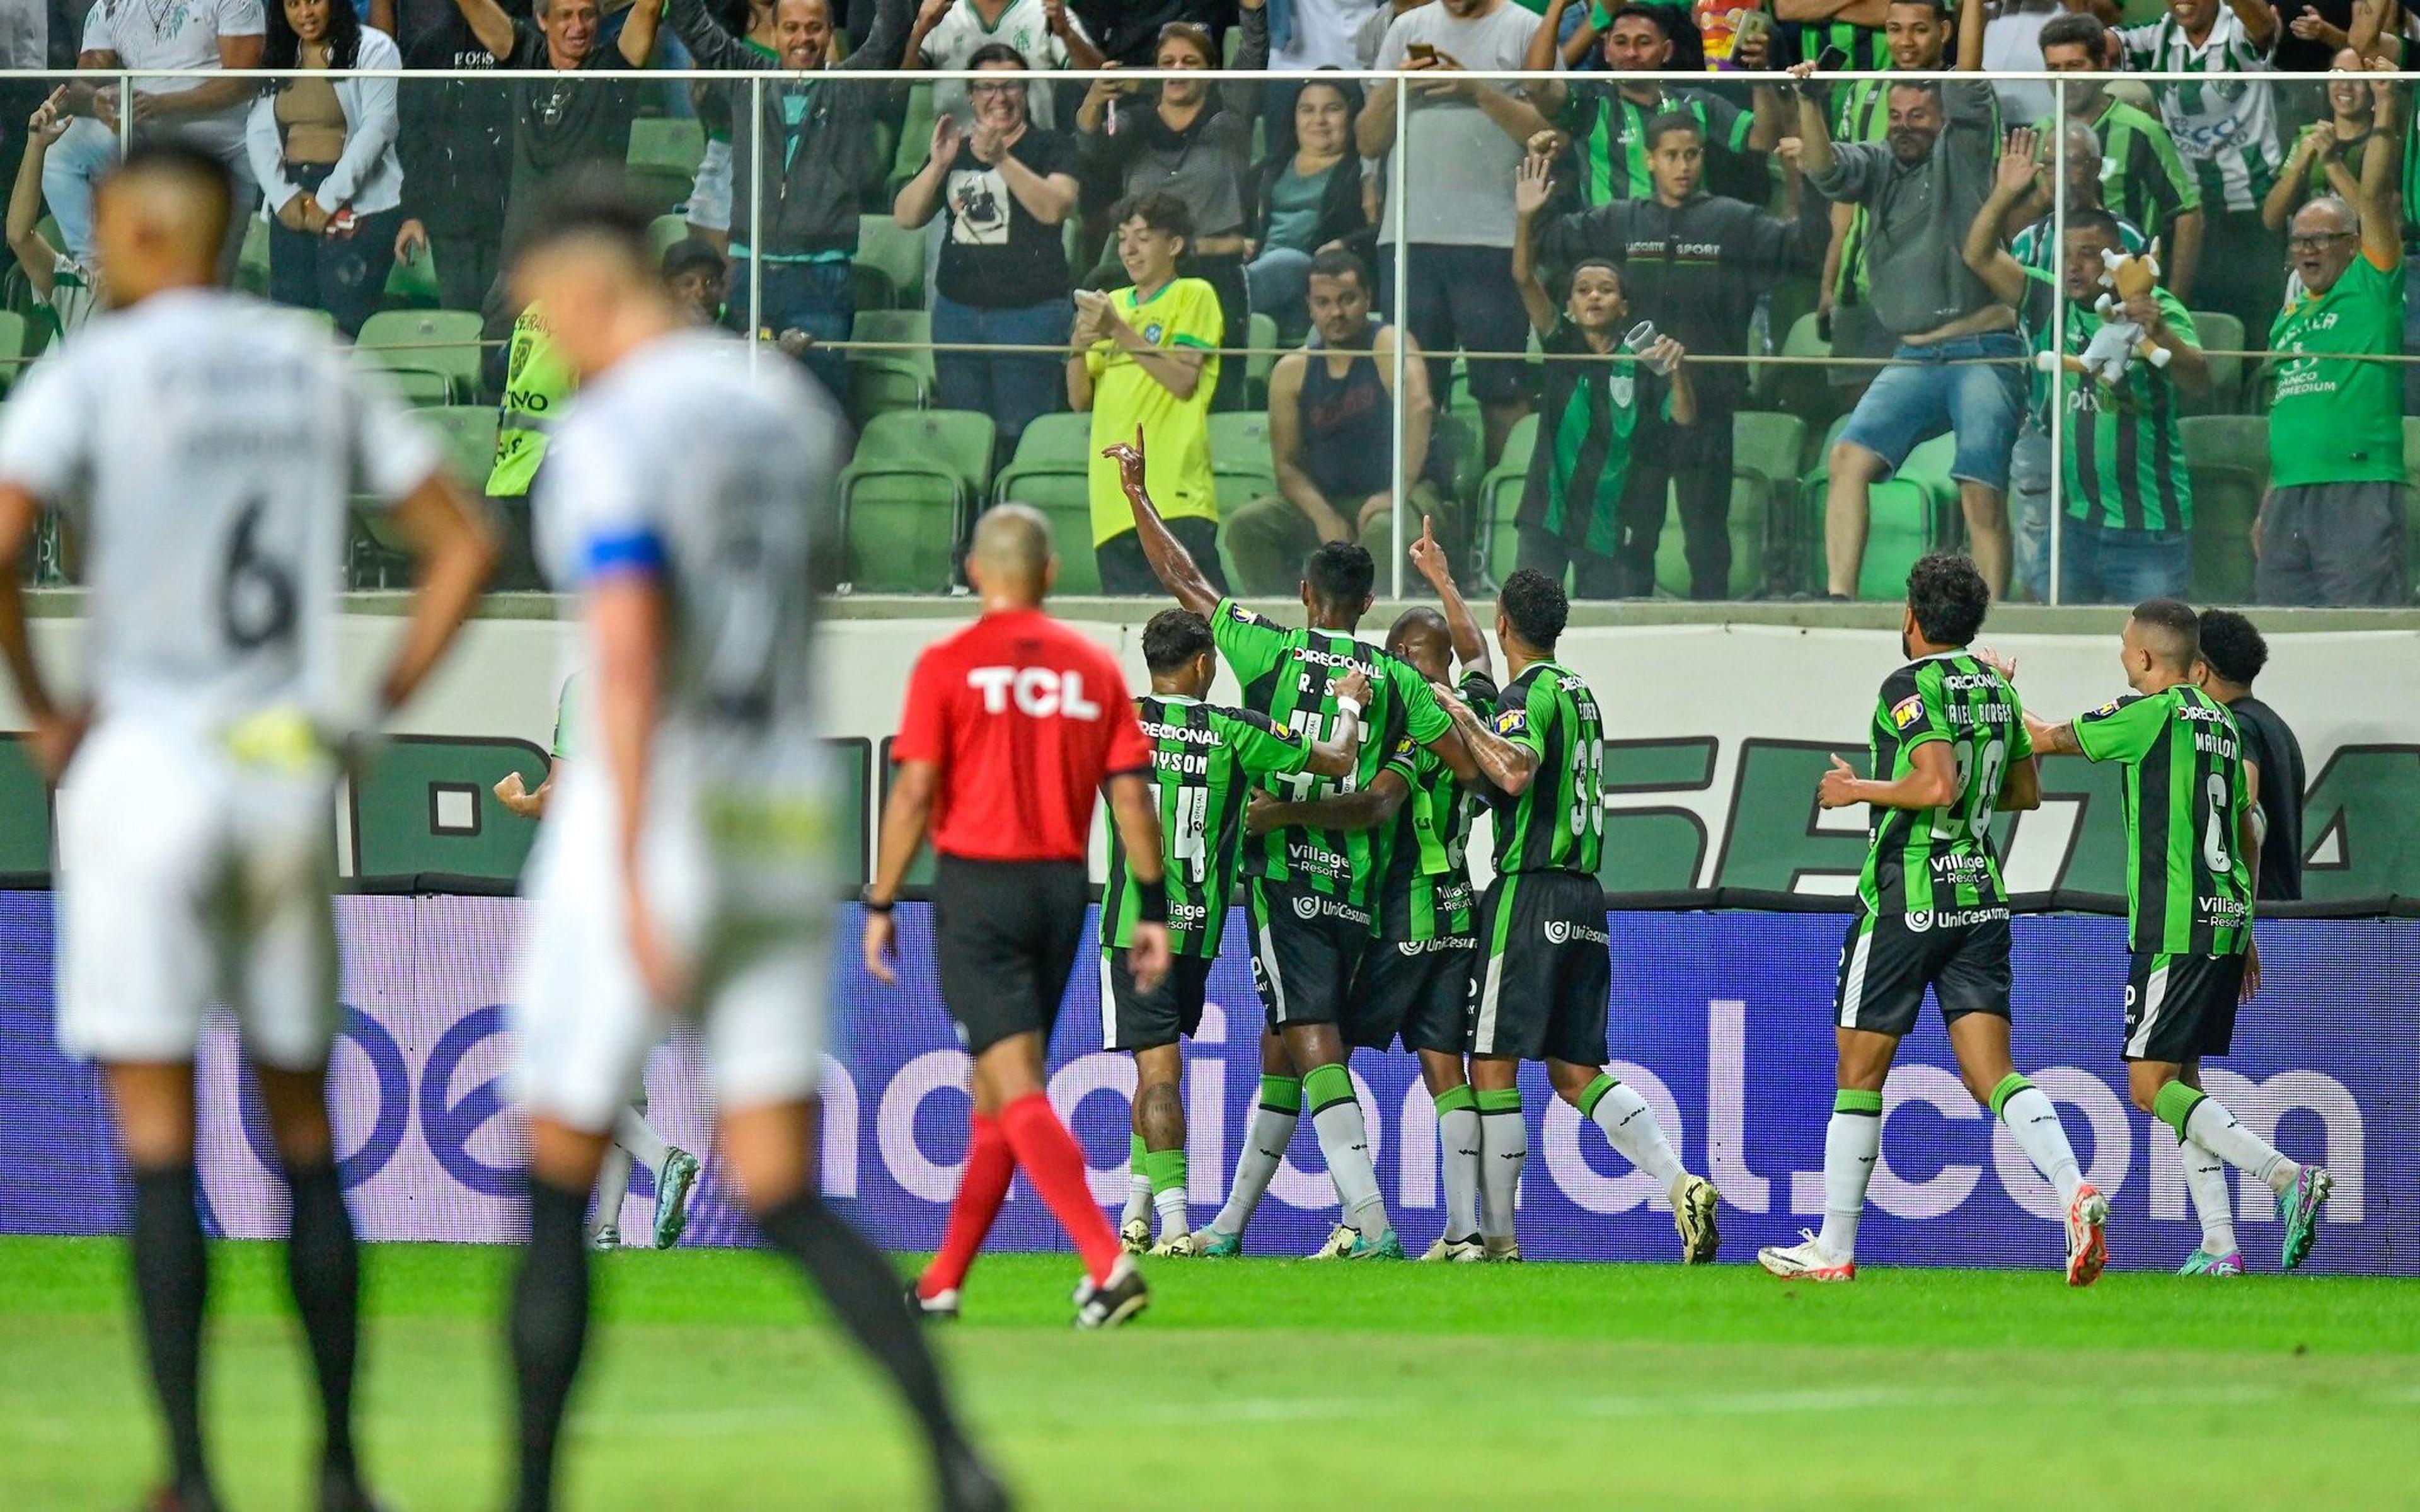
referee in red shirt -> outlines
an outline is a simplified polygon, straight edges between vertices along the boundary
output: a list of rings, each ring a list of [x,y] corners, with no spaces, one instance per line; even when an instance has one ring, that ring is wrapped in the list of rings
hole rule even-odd
[[[928,648],[916,665],[892,757],[898,767],[883,821],[876,873],[865,895],[864,964],[879,981],[896,982],[893,905],[911,860],[929,829],[938,858],[935,886],[936,947],[942,996],[973,1058],[970,1152],[939,1254],[910,1294],[924,1316],[954,1317],[960,1286],[1019,1167],[1073,1241],[1089,1273],[1078,1294],[1079,1327],[1115,1327],[1147,1306],[1147,1288],[1090,1192],[1083,1152],[1045,1097],[1046,1046],[1081,940],[1089,890],[1087,856],[1094,803],[1105,781],[1113,821],[1136,872],[1141,903],[1129,959],[1139,986],[1148,992],[1170,968],[1159,828],[1149,782],[1152,756],[1118,665],[1108,653],[1041,610],[1058,566],[1044,517],[1024,505],[1001,504],[981,517],[966,568],[985,611],[970,627]]]

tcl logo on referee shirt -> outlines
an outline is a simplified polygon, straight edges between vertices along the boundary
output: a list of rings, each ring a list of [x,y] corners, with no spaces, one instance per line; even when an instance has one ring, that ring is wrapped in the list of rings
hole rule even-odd
[[[1012,702],[1019,712],[1035,718],[1062,717],[1096,721],[1102,715],[1102,705],[1087,697],[1081,671],[1036,667],[985,666],[968,670],[967,684],[982,693],[985,713],[997,715],[1006,713]]]

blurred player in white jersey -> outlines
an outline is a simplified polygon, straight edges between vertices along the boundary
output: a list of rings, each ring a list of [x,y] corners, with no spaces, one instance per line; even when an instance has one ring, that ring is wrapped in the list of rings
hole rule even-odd
[[[688,1197],[702,1169],[695,1156],[665,1140],[647,1120],[648,1103],[643,1065],[629,1090],[629,1103],[615,1116],[611,1146],[604,1155],[597,1183],[595,1221],[587,1232],[592,1249],[607,1253],[621,1247],[620,1219],[634,1162],[646,1167],[656,1179],[656,1196],[650,1236],[654,1249],[673,1248],[686,1228]],[[510,772],[494,785],[493,794],[510,812],[533,822],[542,820],[573,748],[575,712],[584,695],[585,673],[574,672],[566,678],[560,689],[548,772],[536,791],[528,790],[519,771]]]
[[[45,507],[70,512],[87,543],[85,677],[77,700],[54,699],[31,653],[14,569],[0,572],[0,646],[31,723],[31,747],[58,789],[59,1041],[69,1054],[101,1062],[132,1179],[132,1251],[150,1372],[172,1447],[173,1476],[150,1504],[160,1512],[215,1509],[198,1423],[199,1352],[207,1263],[195,1200],[194,1060],[207,1006],[223,1000],[236,1011],[292,1199],[287,1270],[323,1400],[323,1452],[315,1504],[326,1512],[370,1508],[353,1451],[350,1403],[357,1334],[359,1257],[334,1157],[323,1080],[338,1013],[333,907],[335,748],[413,692],[473,606],[495,549],[481,515],[441,469],[434,442],[325,335],[303,321],[213,285],[232,191],[217,159],[165,142],[132,151],[96,196],[96,248],[117,307],[24,380],[0,434],[0,561],[14,564]],[[335,611],[352,495],[379,500],[420,557],[420,594],[373,708],[336,687]]]
[[[520,1400],[520,1508],[551,1507],[557,1439],[587,1330],[588,1271],[580,1225],[630,1080],[669,1011],[697,1018],[724,1159],[761,1233],[813,1277],[834,1315],[892,1380],[922,1424],[934,1458],[938,1504],[952,1510],[1003,1507],[1006,1498],[956,1424],[935,1362],[882,1255],[823,1204],[814,1183],[812,1103],[826,1039],[835,801],[815,706],[813,578],[849,433],[835,409],[785,363],[768,361],[757,376],[742,345],[688,328],[649,256],[647,217],[612,194],[574,191],[515,250],[516,295],[549,311],[558,347],[582,383],[581,403],[554,435],[537,508],[541,554],[558,588],[579,594],[594,690],[580,711],[579,761],[564,775],[532,863],[534,915],[516,995],[520,1056],[516,1092],[531,1121],[531,1236],[513,1291],[511,1335]]]

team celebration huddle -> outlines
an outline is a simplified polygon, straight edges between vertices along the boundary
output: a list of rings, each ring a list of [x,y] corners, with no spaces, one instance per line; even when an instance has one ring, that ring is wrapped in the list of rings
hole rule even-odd
[[[516,242],[508,272],[582,386],[539,481],[537,544],[577,622],[578,697],[542,807],[513,999],[510,1093],[525,1127],[527,1230],[504,1304],[517,1507],[551,1507],[592,1316],[593,1188],[627,1181],[632,1153],[658,1172],[658,1241],[677,1241],[699,1164],[632,1116],[649,1050],[675,1021],[693,1027],[715,1115],[711,1163],[766,1247],[792,1265],[902,1404],[926,1449],[935,1503],[954,1512],[1010,1504],[937,1358],[931,1323],[959,1316],[985,1240],[1020,1174],[1077,1251],[1076,1326],[1109,1330],[1253,1248],[1251,1223],[1307,1117],[1336,1205],[1324,1261],[1517,1262],[1533,1117],[1520,1085],[1525,1061],[1668,1205],[1683,1265],[1721,1257],[1724,1196],[1683,1160],[1648,1097],[1607,1072],[1624,1026],[1606,893],[1606,744],[1622,731],[1621,697],[1557,659],[1571,610],[1561,581],[1531,567],[1506,575],[1483,625],[1428,531],[1406,548],[1428,595],[1365,640],[1382,563],[1349,540],[1319,544],[1301,563],[1298,625],[1230,598],[1154,504],[1143,430],[1109,449],[1147,567],[1175,602],[1141,625],[1142,690],[1101,643],[1046,612],[1059,563],[1040,513],[1004,502],[976,519],[964,565],[981,614],[923,652],[908,682],[858,947],[876,983],[932,971],[970,1061],[968,1135],[943,1242],[910,1283],[817,1189],[817,1110],[847,910],[830,856],[837,796],[822,711],[817,592],[848,431],[831,400],[799,372],[696,324],[664,282],[642,212],[575,185]],[[70,512],[89,550],[90,684],[55,695],[33,650],[23,594],[0,577],[0,646],[58,799],[59,1041],[100,1066],[132,1179],[131,1239],[141,1340],[172,1458],[160,1512],[220,1506],[201,1422],[209,1247],[196,1206],[196,1048],[211,1005],[234,1009],[291,1204],[287,1272],[321,1409],[313,1503],[326,1512],[378,1506],[353,1431],[362,1256],[338,1175],[326,1078],[338,1024],[332,808],[338,774],[443,661],[494,558],[492,531],[423,434],[319,332],[218,286],[232,193],[217,158],[161,144],[132,150],[98,193],[96,233],[115,305],[11,397],[0,440],[0,547],[21,550],[49,510]],[[2236,717],[2207,690],[2206,615],[2166,597],[2135,606],[2118,641],[2126,693],[2071,718],[2043,719],[2020,700],[2016,668],[1978,642],[1993,593],[1967,557],[1931,553],[1908,576],[1899,658],[1877,657],[1869,766],[1838,760],[1811,801],[1868,815],[1870,843],[1836,971],[1837,1079],[1822,1149],[1823,1227],[1756,1259],[1791,1281],[1851,1281],[1894,1057],[1932,995],[1966,1087],[2058,1196],[2066,1283],[2089,1287],[2106,1265],[2110,1200],[2082,1172],[2058,1107],[2012,1058],[2010,911],[1993,822],[2039,803],[2038,758],[2071,754],[2122,770],[2131,963],[2123,1000],[2092,1005],[2137,1106],[2173,1137],[2203,1235],[2187,1273],[2241,1275],[2228,1168],[2273,1192],[2286,1271],[2309,1255],[2335,1178],[2282,1154],[2202,1085],[2263,978],[2252,929],[2265,822]],[[1186,1060],[1222,948],[1248,955],[1263,1017],[1258,1090],[1224,1205],[1199,1227],[1188,1199]],[[1094,1198],[1085,1149],[1049,1098],[1047,1051],[1077,972],[1098,975],[1101,1048],[1133,1057],[1129,1198],[1114,1223]],[[372,498],[419,560],[411,611],[369,695],[339,686],[334,573],[350,500]],[[1353,1056],[1412,1053],[1436,1119],[1444,1225],[1408,1234],[1383,1195]],[[932,931],[903,928],[899,909],[928,846]],[[1112,841],[1097,911],[1088,856],[1105,806]]]

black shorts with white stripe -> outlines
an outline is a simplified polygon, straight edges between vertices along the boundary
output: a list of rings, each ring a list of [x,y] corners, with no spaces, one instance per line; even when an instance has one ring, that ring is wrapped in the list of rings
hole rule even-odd
[[[1461,1056],[1468,1044],[1469,985],[1475,950],[1475,937],[1447,935],[1425,941],[1373,939],[1368,944],[1354,982],[1346,1038],[1351,1046],[1386,1050],[1400,1037],[1404,1048]]]
[[[1253,977],[1269,1026],[1276,1030],[1297,1025],[1348,1025],[1353,980],[1371,936],[1371,914],[1334,896],[1255,877],[1246,879],[1245,903],[1251,946]]]
[[[1610,990],[1609,935],[1602,883],[1594,876],[1559,870],[1498,874],[1481,902],[1477,923],[1478,950],[1472,965],[1469,1052],[1478,1057],[1558,1061],[1597,1068],[1608,1058],[1606,1026]]]
[[[2220,1057],[2229,1053],[2246,961],[2242,954],[2217,956],[2136,951],[2132,957],[2125,1000],[2126,1021],[2125,1059],[2180,1064],[2200,1058]]]
[[[1856,914],[1843,942],[1836,984],[1836,1026],[1902,1038],[1915,1029],[1927,987],[1931,988],[1946,1023],[1977,1011],[2010,1018],[2010,933],[2008,912],[2005,907],[1951,913]]]
[[[1199,1033],[1213,958],[1176,955],[1168,973],[1152,992],[1140,992],[1134,980],[1125,949],[1113,948],[1102,952],[1101,996],[1105,1050],[1134,1052],[1175,1044]]]

